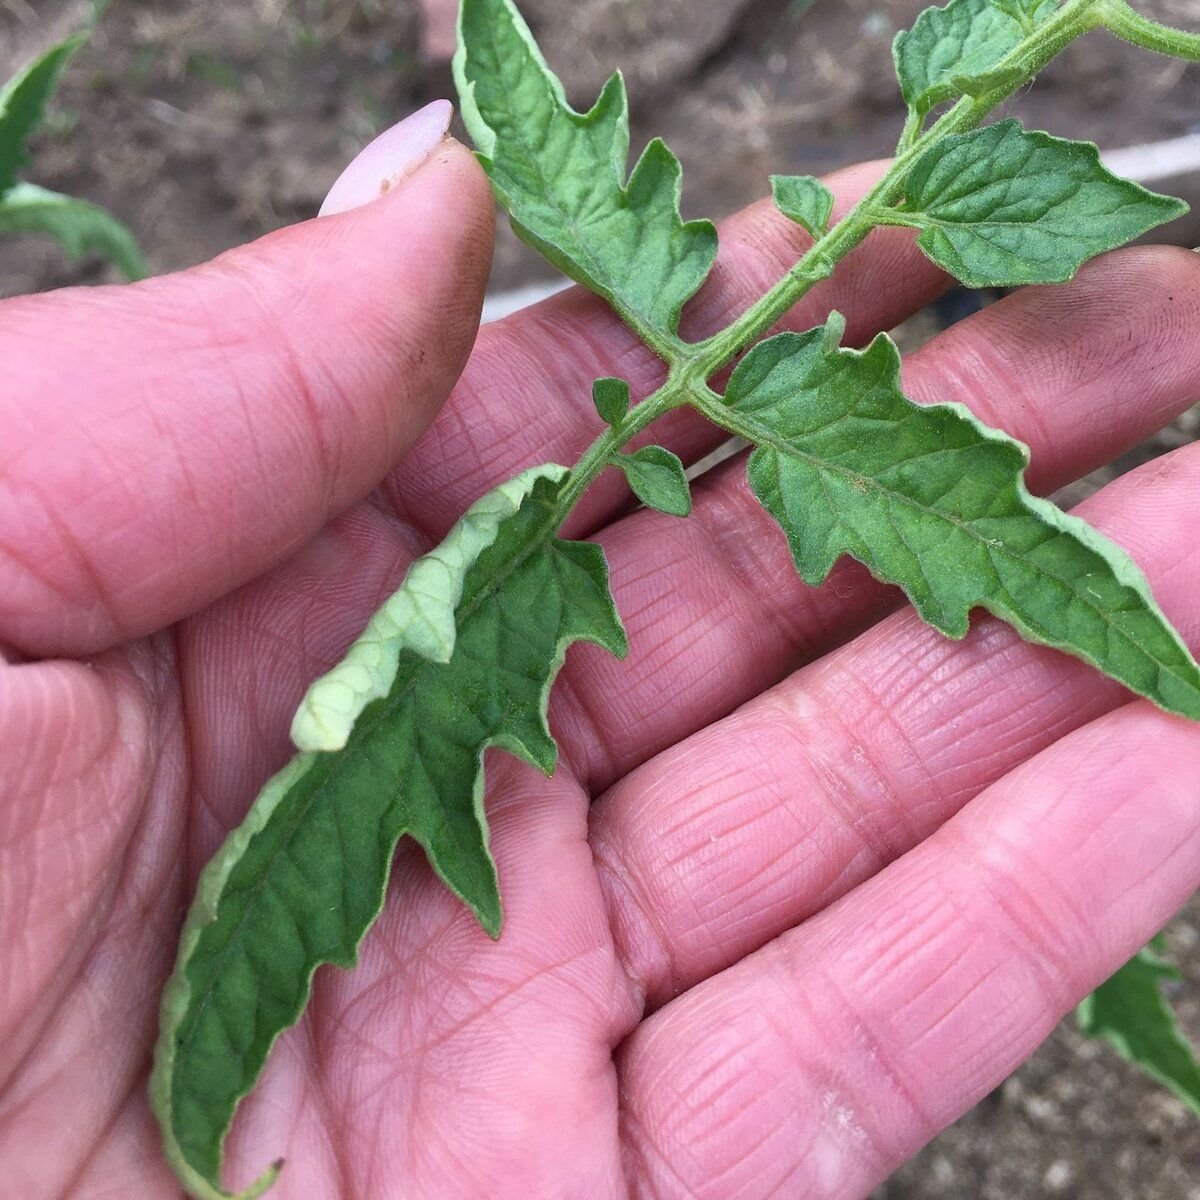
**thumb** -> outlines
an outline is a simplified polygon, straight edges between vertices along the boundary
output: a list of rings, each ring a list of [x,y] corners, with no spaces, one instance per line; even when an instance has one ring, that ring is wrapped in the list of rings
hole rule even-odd
[[[439,101],[383,136],[337,182],[322,218],[283,230],[198,268],[129,287],[67,291],[0,303],[0,356],[6,381],[0,396],[0,640],[34,656],[86,654],[167,625],[269,568],[315,534],[327,519],[369,492],[429,423],[455,383],[473,342],[491,257],[492,204],[487,183],[470,153],[445,136],[451,106]]]

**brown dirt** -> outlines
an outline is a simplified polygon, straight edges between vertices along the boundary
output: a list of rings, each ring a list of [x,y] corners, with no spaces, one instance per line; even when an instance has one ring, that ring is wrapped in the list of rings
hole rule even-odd
[[[134,227],[156,272],[193,264],[278,226],[310,216],[342,166],[373,134],[427,98],[448,93],[446,67],[423,60],[416,0],[211,0],[203,6],[116,0],[66,80],[51,128],[38,140],[32,179],[106,204]],[[889,151],[901,121],[887,50],[892,37],[923,5],[915,0],[581,0],[528,0],[526,10],[577,103],[587,104],[612,65],[623,65],[632,88],[636,142],[662,133],[684,161],[688,215],[720,216],[759,196],[771,171],[819,172]],[[876,1200],[1026,1200],[1063,1196],[1084,1200],[1200,1200],[1200,1124],[1166,1093],[1067,1028],[1021,1071],[879,1190]],[[1079,44],[1014,106],[1025,119],[1062,135],[1091,137],[1107,148],[1186,133],[1200,122],[1200,73],[1100,37]],[[0,0],[0,72],[6,73],[70,26],[87,5],[81,0]],[[97,263],[70,264],[48,243],[9,240],[0,245],[0,295],[110,277]],[[508,287],[553,275],[539,259],[505,232],[498,250],[494,285]],[[1175,927],[1174,944],[1193,984],[1200,984],[1200,908]],[[1141,6],[1184,25],[1200,21],[1197,0],[1158,0]],[[1116,470],[1194,435],[1194,417],[1119,464]],[[1200,1002],[1194,985],[1179,996],[1185,1024],[1200,1040]],[[1178,238],[1200,242],[1200,226],[1176,227]],[[912,336],[921,336],[938,322],[927,318]]]

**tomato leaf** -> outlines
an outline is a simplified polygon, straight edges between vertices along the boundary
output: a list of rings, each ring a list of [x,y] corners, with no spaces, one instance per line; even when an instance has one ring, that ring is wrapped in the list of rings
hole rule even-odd
[[[770,180],[774,202],[783,214],[803,227],[817,240],[824,235],[828,228],[833,208],[833,195],[821,181],[811,176],[790,176],[772,175]]]
[[[630,386],[625,380],[614,378],[600,378],[593,383],[593,401],[600,417],[607,424],[613,427],[618,427],[628,411],[630,402]]]
[[[672,516],[687,517],[691,510],[690,488],[683,465],[677,456],[661,446],[646,446],[631,454],[618,454],[613,456],[612,463],[623,471],[632,490],[639,500],[647,506]]]
[[[0,91],[0,195],[7,191],[15,184],[19,171],[28,163],[27,144],[29,139],[43,121],[46,108],[55,91],[66,64],[85,41],[81,35],[68,39],[53,47],[13,77]]]
[[[494,937],[501,928],[501,907],[482,803],[482,758],[488,746],[499,746],[550,774],[558,751],[546,723],[546,698],[570,642],[587,639],[623,655],[626,638],[609,594],[603,552],[595,545],[554,539],[555,503],[564,468],[545,466],[518,478],[478,501],[437,549],[413,565],[398,593],[379,612],[339,666],[310,688],[292,729],[302,752],[268,782],[250,812],[203,873],[164,1000],[151,1093],[170,1159],[193,1196],[220,1197],[221,1147],[238,1102],[252,1087],[278,1034],[297,1020],[307,1000],[314,971],[323,963],[352,967],[359,943],[381,909],[394,846],[405,833],[421,843],[436,871]],[[278,1173],[274,1166],[242,1197],[261,1194]]]
[[[909,107],[919,114],[968,90],[971,78],[987,74],[1020,43],[1025,34],[1052,15],[1056,0],[951,0],[946,6],[926,9],[917,18],[910,30],[898,33],[893,46],[893,56],[902,94]]]
[[[1200,1065],[1196,1051],[1182,1031],[1161,986],[1164,981],[1180,979],[1179,971],[1152,946],[1145,949],[1080,1004],[1075,1015],[1083,1033],[1106,1041],[1123,1056],[1169,1088],[1184,1103],[1200,1117]]]
[[[902,587],[924,620],[953,638],[965,636],[972,608],[983,607],[1017,628],[1026,639],[1054,646],[1083,659],[1168,710],[1200,718],[1200,668],[1158,608],[1141,573],[1125,553],[1086,524],[1027,492],[1023,480],[1028,451],[1018,442],[981,424],[962,405],[917,406],[899,391],[899,352],[884,334],[862,352],[839,348],[840,323],[799,334],[781,334],[757,346],[734,372],[723,400],[704,409],[713,419],[757,445],[748,467],[752,489],[784,529],[800,575],[812,585],[822,583],[840,555],[849,554],[866,564],[877,578]]]
[[[145,278],[146,268],[134,236],[128,228],[105,210],[85,201],[50,191],[28,183],[17,183],[0,197],[0,233],[44,234],[55,238],[72,257],[96,254],[112,260],[129,280]]]

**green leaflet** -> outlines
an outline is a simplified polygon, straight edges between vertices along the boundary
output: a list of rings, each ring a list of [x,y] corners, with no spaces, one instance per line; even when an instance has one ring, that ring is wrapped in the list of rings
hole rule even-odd
[[[1176,968],[1158,954],[1153,946],[1145,949],[1080,1004],[1075,1015],[1084,1034],[1106,1040],[1124,1057],[1165,1085],[1195,1113],[1200,1116],[1200,1066],[1194,1049],[1182,1032],[1161,987],[1163,980],[1178,980],[1180,976]]]
[[[614,428],[620,425],[628,411],[630,403],[630,388],[628,383],[621,379],[605,377],[594,381],[593,388],[593,401],[598,414],[605,423]]]
[[[10,80],[0,91],[0,195],[12,187],[21,168],[27,164],[26,146],[30,137],[41,123],[48,103],[55,91],[60,77],[68,61],[84,42],[84,38],[77,36],[67,40],[49,50]]]
[[[1021,42],[1027,31],[1046,20],[1054,10],[1056,0],[953,0],[942,8],[932,7],[921,12],[911,29],[898,34],[893,45],[894,62],[904,98],[911,109],[922,115],[941,102],[967,92],[970,79],[986,75]]]
[[[580,115],[567,104],[561,84],[547,66],[512,0],[463,0],[459,20],[459,48],[453,64],[463,117],[496,191],[520,235],[569,276],[603,296],[643,338],[656,347],[677,330],[681,307],[700,287],[715,260],[717,232],[708,221],[683,222],[679,209],[681,174],[679,163],[661,141],[652,141],[625,184],[629,140],[626,92],[620,75],[613,75],[590,112]]]
[[[103,209],[85,201],[50,191],[28,183],[17,183],[0,197],[0,233],[46,234],[56,239],[71,256],[78,257],[91,253],[99,254],[113,261],[130,281],[145,278],[146,268],[135,239],[129,229]]]
[[[192,1195],[207,1200],[227,1195],[220,1188],[221,1147],[237,1104],[253,1085],[278,1034],[299,1019],[319,964],[354,965],[358,945],[382,906],[393,850],[400,836],[408,833],[422,844],[439,875],[495,937],[501,925],[500,903],[482,803],[482,758],[486,747],[498,745],[550,774],[558,752],[544,719],[548,692],[570,642],[587,639],[623,655],[626,638],[610,598],[603,552],[594,545],[554,539],[557,494],[566,470],[551,465],[528,473],[476,503],[439,549],[412,566],[404,585],[351,650],[346,663],[312,687],[297,725],[306,746],[342,745],[337,751],[304,750],[267,784],[244,821],[205,870],[182,936],[176,967],[165,994],[150,1094],[172,1164]],[[275,1180],[278,1164],[241,1196],[259,1195]],[[444,619],[453,610],[456,631]]]
[[[631,454],[614,454],[611,460],[613,465],[623,471],[631,489],[640,501],[647,506],[672,516],[687,517],[691,510],[690,488],[682,462],[675,454],[661,446],[646,446]]]
[[[711,418],[756,444],[749,470],[752,488],[786,533],[799,572],[809,584],[821,584],[840,555],[849,554],[866,564],[877,578],[903,588],[924,620],[953,638],[966,635],[971,608],[983,607],[1013,625],[1023,636],[1080,657],[1166,709],[1200,719],[1200,669],[1157,607],[1142,574],[1124,553],[1089,526],[1028,493],[1022,480],[1028,454],[1021,444],[980,424],[962,405],[917,406],[899,392],[899,352],[884,334],[862,353],[839,348],[840,320],[802,335],[781,334],[757,346],[732,375],[725,397],[705,406]]]
[[[1128,242],[1187,211],[1185,202],[1155,193],[1112,174],[1101,164],[1096,146],[1027,130],[1011,119],[975,131],[946,137],[918,159],[905,182],[906,200],[902,209],[885,210],[884,218],[921,229],[917,242],[927,256],[968,286],[980,287],[1062,282],[1072,278],[1084,261]]]
[[[27,163],[27,142],[42,121],[65,66],[86,39],[77,35],[48,50],[0,89],[0,233],[46,234],[54,238],[75,258],[93,252],[111,259],[130,280],[141,279],[147,272],[132,232],[100,207],[17,180],[18,171]]]
[[[817,240],[824,235],[828,228],[833,208],[834,196],[821,181],[811,176],[790,176],[772,175],[770,180],[774,202],[783,214],[803,227]]]

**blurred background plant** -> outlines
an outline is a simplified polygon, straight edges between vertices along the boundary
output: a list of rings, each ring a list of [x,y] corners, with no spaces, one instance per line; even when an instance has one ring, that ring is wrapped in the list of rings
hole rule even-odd
[[[46,120],[47,109],[65,67],[85,39],[78,35],[48,49],[0,88],[0,234],[44,234],[56,240],[74,258],[92,255],[111,261],[129,280],[137,280],[147,273],[138,248],[130,231],[106,211],[79,198],[52,191],[19,178],[28,163],[28,140]]]
[[[229,247],[314,214],[330,183],[365,141],[427,99],[452,95],[448,65],[456,0],[116,0],[0,0],[0,80],[11,75],[107,9],[87,44],[79,49],[30,148],[38,184],[100,203],[133,228],[156,274],[203,261]],[[765,194],[770,172],[818,173],[891,151],[904,117],[889,58],[891,40],[930,0],[521,0],[525,12],[577,105],[588,104],[613,66],[622,66],[631,86],[635,143],[661,133],[684,162],[686,215],[719,217]],[[1184,1104],[1067,1023],[1036,1058],[880,1189],[875,1200],[1035,1200],[1059,1195],[1084,1200],[1200,1200],[1200,1127]],[[1200,69],[1154,58],[1106,37],[1085,38],[1013,105],[1016,114],[1061,136],[1093,139],[1107,152],[1167,143],[1160,151],[1137,150],[1121,170],[1153,169],[1155,188],[1188,197],[1199,212],[1166,232],[1190,246],[1200,242]],[[0,240],[0,296],[119,277],[113,265],[94,255],[73,263],[48,239]],[[1200,907],[1195,906],[1167,935],[1170,953],[1192,984],[1166,984],[1186,1030],[1200,1040]],[[554,273],[502,225],[492,285],[496,291],[540,285]],[[1194,413],[1071,492],[1068,502],[1122,471],[1195,435]],[[960,293],[899,331],[909,348],[981,302]],[[1135,0],[1156,18],[1195,29],[1200,22],[1200,0]]]

